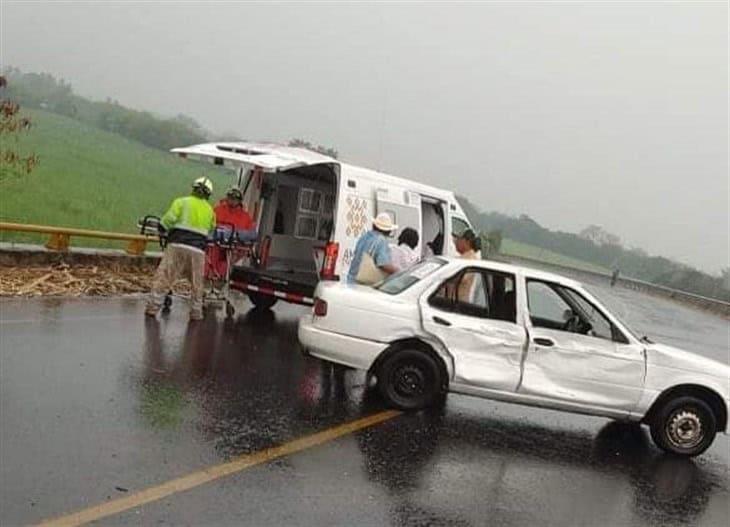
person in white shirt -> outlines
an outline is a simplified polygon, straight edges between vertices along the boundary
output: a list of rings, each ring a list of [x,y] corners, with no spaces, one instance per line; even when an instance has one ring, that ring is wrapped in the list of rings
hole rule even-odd
[[[419,241],[419,234],[414,228],[404,228],[399,237],[397,245],[391,245],[391,260],[393,265],[399,270],[407,269],[419,261],[419,256],[415,249],[418,245]]]

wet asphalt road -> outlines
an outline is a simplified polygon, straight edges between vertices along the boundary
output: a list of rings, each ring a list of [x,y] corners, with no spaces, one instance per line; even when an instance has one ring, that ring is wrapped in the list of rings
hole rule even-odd
[[[212,315],[200,324],[187,325],[186,310],[179,302],[171,315],[156,322],[144,321],[140,299],[46,300],[0,302],[0,521],[1,525],[27,524],[118,498],[182,475],[374,413],[383,406],[364,386],[364,375],[300,356],[296,343],[296,320],[303,308],[278,304],[272,313],[244,312],[231,322]],[[99,521],[105,525],[608,525],[726,525],[730,510],[730,440],[721,434],[706,454],[690,462],[660,455],[643,429],[602,420],[451,395],[442,408],[398,417],[379,425]],[[596,288],[598,295],[641,333],[728,362],[728,321],[634,292]]]

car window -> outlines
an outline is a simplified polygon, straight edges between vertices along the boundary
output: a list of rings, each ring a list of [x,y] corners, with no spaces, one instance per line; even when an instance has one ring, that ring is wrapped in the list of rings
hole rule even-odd
[[[452,229],[451,231],[453,236],[458,236],[462,234],[466,230],[470,228],[468,223],[464,220],[460,218],[456,217],[452,217]]]
[[[536,327],[547,327],[553,329],[562,329],[566,321],[567,314],[572,311],[570,305],[550,286],[543,282],[529,280],[527,283],[527,292],[528,304],[532,325]]]
[[[471,316],[515,322],[516,318],[516,304],[514,279],[512,275],[494,272],[488,270],[469,268],[443,282],[429,300],[430,305],[441,310]]]
[[[409,268],[389,276],[384,280],[373,287],[378,290],[388,294],[399,294],[446,264],[446,260],[439,258],[429,258]]]
[[[625,336],[617,335],[613,325],[603,313],[577,291],[557,284],[538,281],[528,280],[527,285],[528,306],[533,327],[544,327],[557,330],[566,331],[609,340],[625,341]]]
[[[578,292],[568,288],[563,288],[566,294],[572,299],[574,303],[582,312],[582,314],[591,325],[591,329],[589,335],[610,340],[613,340],[614,336],[613,326],[609,320],[592,304]]]

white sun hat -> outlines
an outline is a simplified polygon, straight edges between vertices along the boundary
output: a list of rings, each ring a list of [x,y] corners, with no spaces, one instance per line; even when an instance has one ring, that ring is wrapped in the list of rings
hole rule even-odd
[[[398,226],[394,224],[392,219],[390,215],[386,212],[380,212],[373,220],[373,225],[378,229],[382,231],[391,232],[397,230]]]

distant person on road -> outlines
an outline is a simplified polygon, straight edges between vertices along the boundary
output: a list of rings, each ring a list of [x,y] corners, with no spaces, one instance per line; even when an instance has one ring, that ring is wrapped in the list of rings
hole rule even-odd
[[[381,213],[373,220],[372,229],[361,236],[357,241],[347,278],[348,283],[357,283],[372,285],[398,270],[392,263],[391,250],[387,239],[397,228],[389,214]]]
[[[404,229],[398,238],[397,244],[392,244],[390,248],[391,252],[391,257],[393,265],[400,271],[408,268],[417,263],[419,259],[419,255],[415,250],[419,242],[419,233],[414,229],[409,227]]]
[[[620,273],[618,269],[615,269],[612,274],[610,284],[611,287],[614,287],[618,279]]]
[[[191,297],[190,320],[199,320],[203,318],[203,305],[205,252],[208,237],[215,227],[215,213],[208,201],[213,190],[212,182],[206,176],[194,180],[191,194],[174,200],[169,209],[161,219],[161,224],[168,232],[168,243],[155,275],[145,312],[147,316],[154,317],[159,312],[166,294],[170,291],[177,280],[183,278],[188,279],[191,285]]]

